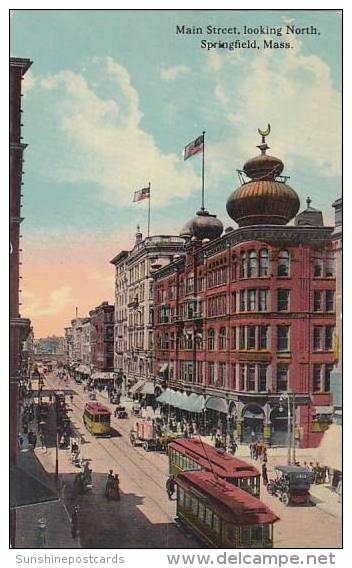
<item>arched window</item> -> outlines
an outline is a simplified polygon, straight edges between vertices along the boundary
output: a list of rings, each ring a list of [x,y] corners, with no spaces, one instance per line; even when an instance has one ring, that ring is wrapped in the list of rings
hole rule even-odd
[[[269,254],[268,249],[261,249],[259,252],[259,275],[260,277],[264,277],[269,276]]]
[[[224,327],[220,329],[219,336],[219,350],[223,351],[226,350],[226,327],[225,329]]]
[[[247,268],[247,278],[256,277],[258,273],[257,260],[257,255],[256,251],[252,250],[248,252],[247,261],[248,259]]]
[[[277,271],[278,276],[283,276],[281,277],[289,276],[290,274],[290,255],[288,251],[284,250],[279,252],[278,257],[278,273]]]
[[[208,332],[208,350],[210,351],[214,351],[215,349],[215,331],[214,329],[210,329]]]

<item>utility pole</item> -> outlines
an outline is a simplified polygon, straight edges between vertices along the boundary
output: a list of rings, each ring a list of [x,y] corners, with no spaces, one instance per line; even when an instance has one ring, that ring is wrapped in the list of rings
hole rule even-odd
[[[291,419],[291,411],[290,398],[289,393],[287,393],[287,397],[288,415],[288,437],[287,435],[288,441],[288,451],[287,462],[290,466],[292,462],[291,457],[291,450],[292,438]]]
[[[292,393],[292,456],[293,464],[297,463],[296,462],[295,434],[296,426],[296,410],[295,399],[295,395],[296,394]]]

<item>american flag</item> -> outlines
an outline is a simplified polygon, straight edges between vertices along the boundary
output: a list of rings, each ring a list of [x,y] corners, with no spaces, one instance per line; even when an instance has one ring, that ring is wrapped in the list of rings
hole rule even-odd
[[[204,134],[203,134],[197,138],[186,146],[184,150],[184,160],[186,160],[196,154],[204,151]]]
[[[150,198],[150,187],[146,187],[136,191],[134,194],[133,202],[138,202],[145,199]]]

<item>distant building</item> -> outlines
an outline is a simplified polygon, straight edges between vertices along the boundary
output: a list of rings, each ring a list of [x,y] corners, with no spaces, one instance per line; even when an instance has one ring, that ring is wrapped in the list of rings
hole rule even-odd
[[[90,339],[91,361],[94,371],[113,372],[114,366],[113,354],[114,344],[114,306],[105,301],[101,304],[89,312],[90,318],[90,328],[91,332]]]
[[[146,380],[153,377],[153,311],[154,307],[152,271],[168,264],[178,255],[184,252],[184,239],[177,236],[151,236],[144,239],[138,226],[133,250],[127,251],[122,251],[110,261],[115,267],[115,336],[114,363],[115,371],[123,371],[131,385],[138,380]]]
[[[342,265],[342,197],[333,203],[335,210],[335,227],[332,238],[335,255],[336,277],[336,325],[335,348],[335,366],[331,376],[331,387],[334,410],[335,421],[341,424],[342,420],[342,342]]]
[[[65,338],[56,336],[50,336],[45,338],[38,338],[35,342],[35,353],[39,355],[63,355],[65,348]]]

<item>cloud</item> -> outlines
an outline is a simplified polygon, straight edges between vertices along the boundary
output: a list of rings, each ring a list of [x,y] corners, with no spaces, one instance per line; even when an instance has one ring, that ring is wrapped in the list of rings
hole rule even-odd
[[[185,65],[178,65],[169,67],[165,68],[160,69],[160,76],[162,80],[167,81],[174,81],[179,77],[186,74],[190,73],[190,68]]]
[[[30,315],[30,317],[47,316],[54,316],[61,313],[63,309],[67,306],[71,299],[71,287],[67,285],[64,285],[51,291],[46,298],[41,295],[39,299],[33,292],[27,291],[23,293],[23,298],[25,302],[26,310]]]
[[[113,58],[107,57],[102,59],[94,58],[89,69],[94,75],[94,84],[79,74],[66,70],[41,79],[37,93],[50,109],[45,127],[53,130],[50,147],[39,141],[36,148],[37,152],[38,171],[45,179],[75,183],[86,182],[96,184],[101,190],[99,194],[100,198],[113,205],[131,206],[133,192],[151,181],[152,189],[153,207],[162,207],[176,199],[187,199],[193,192],[198,190],[199,181],[192,164],[184,164],[181,153],[166,153],[160,150],[153,137],[141,125],[142,114],[139,104],[139,96],[131,81],[128,71]]]
[[[36,86],[36,80],[31,71],[30,70],[24,75],[22,83],[22,94],[25,95],[30,91]]]
[[[341,95],[332,80],[330,67],[318,56],[303,54],[301,41],[296,40],[292,49],[273,54],[272,50],[258,52],[258,56],[246,60],[246,73],[238,61],[227,58],[221,72],[216,74],[214,92],[217,99],[222,106],[229,122],[234,128],[232,136],[238,140],[237,156],[248,158],[248,152],[255,142],[253,135],[259,127],[264,128],[269,121],[272,126],[272,133],[268,141],[274,153],[284,159],[289,167],[295,167],[299,160],[305,159],[321,176],[332,177],[340,175],[341,149]]]

